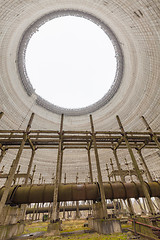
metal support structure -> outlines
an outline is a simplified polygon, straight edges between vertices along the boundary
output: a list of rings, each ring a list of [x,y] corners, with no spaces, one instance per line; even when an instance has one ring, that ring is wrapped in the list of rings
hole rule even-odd
[[[116,161],[117,166],[120,176],[122,182],[125,182],[125,178],[123,174],[123,171],[120,164],[117,153],[117,150],[113,149],[113,153]]]
[[[65,219],[65,212],[66,202],[64,202],[63,209],[63,219]],[[66,184],[66,172],[64,175],[64,184]]]
[[[91,125],[92,137],[94,145],[94,149],[96,161],[97,170],[98,180],[99,185],[100,189],[101,201],[102,205],[103,213],[104,218],[107,218],[108,216],[105,198],[104,186],[103,185],[101,171],[100,165],[98,152],[96,140],[96,135],[94,130],[94,126],[93,122],[92,115],[90,115],[90,121]]]
[[[51,217],[51,223],[57,221],[59,217],[58,214],[59,213],[58,208],[58,189],[60,181],[61,173],[61,166],[62,158],[61,154],[62,156],[63,141],[62,137],[63,133],[63,119],[64,117],[62,113],[61,118],[61,120],[59,136],[59,143],[57,159],[56,174],[54,189],[53,200],[53,209]]]
[[[79,205],[79,201],[76,201],[76,219],[79,218],[80,218]],[[77,171],[76,180],[76,184],[78,184],[78,180],[79,176],[78,178],[78,173]]]
[[[36,165],[34,165],[33,171],[31,179],[31,185],[33,182],[33,180],[36,169]]]
[[[144,117],[143,115],[142,118],[142,119],[145,125],[146,125],[147,131],[148,129],[152,138],[155,142],[158,148],[160,149],[160,143],[157,137],[156,133],[153,132],[153,131]]]
[[[90,182],[93,183],[93,179],[92,166],[91,162],[90,149],[88,145],[87,150],[88,158],[89,168]]]
[[[130,180],[133,181],[133,178],[130,170],[129,165],[126,158],[125,159],[125,164],[127,167],[128,173],[129,171]]]
[[[151,175],[147,165],[144,158],[140,149],[136,149],[138,154],[139,154],[140,159],[144,167],[147,174],[147,178],[149,182],[153,181],[153,179]]]
[[[14,180],[13,181],[15,185],[16,181],[16,176],[15,178],[16,174],[18,175],[20,171],[21,166],[19,165],[16,173],[14,177]],[[18,178],[17,185],[19,185],[19,182],[20,178]]]
[[[113,172],[114,172],[114,168],[112,158],[110,158],[110,164]],[[113,174],[115,182],[117,181],[116,176],[117,175]]]
[[[110,158],[110,164],[113,172],[114,172],[114,168],[112,158]],[[115,200],[113,200],[114,208],[116,214],[117,211],[116,210],[116,206],[115,208],[116,204]],[[115,182],[117,181],[116,176],[114,173],[113,175]],[[122,209],[123,209],[123,205],[121,200],[120,199]],[[109,174],[109,170],[108,168],[108,172]],[[109,179],[109,181],[110,181],[110,180]],[[117,213],[117,214],[118,214],[119,213]]]
[[[32,150],[30,161],[28,167],[27,174],[25,180],[25,184],[24,182],[25,186],[28,182],[29,177],[31,170],[33,162],[33,161],[35,154],[35,150]]]
[[[111,179],[109,171],[108,164],[106,162],[106,169],[109,182],[110,180],[111,182]]]
[[[141,149],[136,149],[138,154],[139,154],[140,159],[144,167],[147,174],[147,178],[148,182],[152,182],[153,180],[153,179],[147,165],[141,151]],[[160,199],[159,198],[155,198],[155,200],[158,206],[158,207],[160,211]]]
[[[20,146],[19,150],[18,150],[16,158],[13,160],[12,165],[9,172],[9,175],[6,181],[5,185],[5,189],[1,198],[0,203],[0,214],[2,214],[2,211],[7,199],[12,182],[14,178],[15,172],[17,168],[22,152],[26,141],[27,141],[28,134],[31,127],[32,122],[34,117],[34,113],[32,113],[27,126],[25,133],[23,135],[23,139]]]
[[[6,154],[6,151],[9,150],[4,147],[1,147],[1,152],[0,159],[0,163],[1,163],[3,158]]]
[[[119,116],[117,115],[116,117],[120,128],[125,141],[127,147],[131,158],[133,163],[134,168],[137,173],[137,176],[139,180],[142,185],[143,190],[149,206],[151,214],[156,214],[152,201],[147,188],[145,184],[144,183],[143,178],[141,174],[136,160],[131,147],[128,141],[126,132],[125,131],[120,120]]]
[[[63,143],[62,146],[61,150],[60,163],[60,170],[59,183],[61,183],[62,179],[62,173],[63,159],[63,154],[64,150],[63,147]]]
[[[28,183],[28,181],[29,179],[32,166],[34,157],[35,155],[35,149],[34,145],[32,151],[31,155],[30,160],[27,171],[26,176],[24,181],[24,185],[27,185]],[[23,219],[25,219],[26,210],[27,206],[25,204],[23,207],[22,205],[23,213]],[[33,171],[34,173],[34,170]],[[32,182],[32,179],[31,180]],[[38,205],[37,206],[38,208]]]
[[[125,177],[124,177],[122,169],[118,158],[117,151],[116,149],[113,149],[113,153],[115,158],[119,173],[120,173],[120,178],[123,183],[125,183]],[[134,209],[132,203],[130,199],[127,199],[127,202],[130,215],[134,215]]]

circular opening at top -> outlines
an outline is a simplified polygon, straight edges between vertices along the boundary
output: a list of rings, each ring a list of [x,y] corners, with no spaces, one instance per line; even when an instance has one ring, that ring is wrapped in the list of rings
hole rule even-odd
[[[115,36],[109,27],[100,20],[90,14],[82,12],[70,10],[63,10],[47,14],[32,24],[25,32],[20,43],[18,54],[18,66],[21,79],[24,86],[29,96],[36,92],[36,103],[51,111],[59,114],[63,113],[67,115],[80,115],[93,112],[106,104],[115,94],[120,84],[123,72],[123,57],[121,49]]]
[[[100,100],[108,91],[113,83],[116,71],[116,61],[114,48],[108,36],[99,26],[88,20],[80,17],[72,16],[63,16],[49,21],[40,27],[37,32],[33,35],[28,44],[26,51],[26,71],[31,83],[35,89],[36,93],[48,101],[60,107],[74,109],[86,107]]]

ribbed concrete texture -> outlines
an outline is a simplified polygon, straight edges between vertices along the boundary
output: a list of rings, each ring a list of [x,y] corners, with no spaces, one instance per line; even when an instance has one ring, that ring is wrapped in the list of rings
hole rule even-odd
[[[36,20],[53,11],[64,10],[76,10],[88,13],[99,19],[109,26],[115,35],[121,47],[124,58],[124,65],[122,81],[118,90],[112,99],[104,106],[92,113],[95,126],[95,130],[119,130],[115,115],[119,115],[126,130],[138,131],[142,131],[146,130],[140,116],[144,116],[154,131],[160,131],[160,19],[160,0],[94,0],[36,0],[32,1],[6,0],[0,0],[0,103],[0,111],[4,112],[4,116],[0,119],[0,129],[25,129],[31,113],[35,112],[35,117],[32,125],[32,129],[46,129],[59,130],[60,126],[60,115],[47,110],[36,104],[36,94],[28,95],[24,88],[18,71],[17,62],[17,55],[20,42],[23,35],[27,28]],[[79,177],[78,181],[85,181],[89,170],[86,150],[64,150],[64,156],[62,180],[65,172],[67,177],[67,182],[75,182],[77,171]],[[34,183],[38,182],[40,172],[46,181],[51,183],[52,173],[55,173],[57,156],[57,150],[37,150],[33,165],[37,164],[37,169]],[[78,116],[64,116],[64,130],[90,130],[90,123],[88,114]],[[143,154],[150,170],[154,178],[160,174],[160,153],[158,149],[154,150],[143,150]],[[112,150],[99,150],[99,155],[102,172],[103,181],[108,180],[105,165],[113,155]],[[0,169],[5,164],[4,172],[7,173],[17,150],[9,150],[0,165]],[[31,151],[24,150],[20,161],[21,167],[21,172],[26,172],[26,166],[28,166]],[[126,157],[131,167],[131,161],[127,150],[117,150],[123,169],[126,169],[124,157]],[[94,181],[97,176],[95,159],[93,150],[91,152],[91,159],[93,166],[93,175]],[[110,70],[106,66],[106,71]]]

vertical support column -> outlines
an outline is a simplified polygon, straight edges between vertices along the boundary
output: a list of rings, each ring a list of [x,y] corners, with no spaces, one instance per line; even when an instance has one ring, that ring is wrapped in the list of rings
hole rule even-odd
[[[107,163],[106,164],[106,169],[108,177],[109,183],[111,180],[111,178],[109,173],[109,169]]]
[[[5,156],[6,152],[7,150],[9,150],[4,147],[1,148],[0,162],[1,163],[4,156]]]
[[[93,183],[93,179],[92,166],[91,162],[90,149],[88,144],[87,149],[88,159],[89,167],[90,181],[92,183]]]
[[[113,152],[116,162],[120,176],[122,182],[124,183],[125,182],[125,178],[122,171],[120,163],[118,158],[116,149],[113,149]],[[131,200],[129,199],[127,199],[128,208],[129,208],[130,215],[134,215],[134,211]]]
[[[35,150],[36,149],[32,150],[30,161],[28,167],[27,174],[25,179],[25,183],[23,184],[27,185],[29,177],[31,170],[33,161],[35,154]]]
[[[28,183],[29,176],[31,171],[32,166],[34,157],[35,155],[35,150],[34,145],[33,147],[29,163],[27,171],[26,177],[24,181],[24,185],[27,185]],[[22,206],[23,212],[23,220],[25,217],[27,205],[23,205],[25,206]],[[36,165],[35,164],[33,171],[32,179],[31,180],[31,184],[32,182],[35,170]]]
[[[61,171],[60,166],[61,168],[61,162],[62,146],[63,141],[62,139],[63,123],[63,113],[61,116],[61,120],[59,136],[59,145],[58,150],[57,161],[56,174],[54,190],[53,203],[53,209],[50,222],[53,223],[58,221],[58,217],[60,216],[57,216],[58,210],[58,190],[60,179]]]
[[[20,171],[21,166],[19,164],[16,174],[18,175]],[[18,177],[17,186],[19,183],[20,178]],[[16,180],[17,180],[15,177],[14,179],[14,184],[16,184]]]
[[[112,170],[115,182],[117,181],[114,171],[114,168],[112,158],[110,158],[110,163]]]
[[[148,181],[151,182],[153,181],[152,177],[149,170],[143,157],[142,153],[140,149],[136,149],[138,154],[139,154],[140,159],[144,167],[147,174]]]
[[[110,163],[112,170],[115,182],[117,181],[116,176],[114,172],[114,168],[112,158],[110,158]],[[117,201],[113,200],[114,210],[117,215],[118,213],[116,207],[116,202]],[[124,206],[122,204],[121,202],[121,206]],[[109,169],[108,170],[109,172]]]
[[[123,174],[123,171],[122,171],[120,163],[118,157],[116,149],[113,149],[113,152],[116,162],[120,176],[122,182],[125,182],[125,178]]]
[[[147,165],[141,151],[141,149],[136,149],[138,154],[139,154],[140,158],[141,161],[144,167],[147,174],[147,178],[148,182],[152,182],[153,180],[153,179]],[[160,211],[160,199],[159,198],[155,198],[157,204]]]
[[[64,202],[63,209],[63,219],[65,219],[65,210],[66,202]],[[64,175],[64,184],[66,184],[66,172]]]
[[[79,209],[79,201],[76,201],[76,218],[80,218]],[[78,173],[77,171],[76,180],[76,184],[78,184]]]
[[[156,214],[152,201],[147,188],[144,182],[142,177],[136,160],[131,147],[127,138],[127,135],[124,129],[120,120],[119,116],[116,116],[117,120],[123,136],[127,147],[131,158],[133,163],[133,165],[137,174],[139,180],[142,185],[142,187],[143,191],[148,203],[150,210],[151,214]]]
[[[35,206],[35,220],[37,220],[38,212],[39,203],[36,203]],[[41,183],[41,179],[43,178],[41,173],[40,172],[38,185],[42,184]]]
[[[129,165],[126,158],[125,159],[125,164],[127,167],[128,173],[129,171],[130,180],[133,181],[133,178],[131,172],[129,168]]]
[[[33,180],[36,169],[36,165],[34,165],[32,176],[31,181],[31,185],[33,182]]]
[[[3,164],[1,171],[0,169],[0,173],[3,173],[4,172],[4,168],[5,166]]]
[[[129,168],[129,165],[126,158],[125,159],[125,164],[127,167],[128,172],[130,177],[130,179],[133,183],[133,178],[131,172]],[[142,213],[146,213],[142,206],[141,201],[140,203],[140,199],[136,199],[137,202],[142,212]]]
[[[150,134],[152,137],[152,138],[155,142],[158,148],[160,149],[160,143],[157,137],[157,136],[153,131],[144,117],[143,115],[142,118],[142,119],[144,123],[146,126],[147,130],[149,130]]]
[[[12,165],[10,169],[8,177],[4,186],[5,186],[5,188],[3,194],[1,198],[0,205],[0,216],[2,213],[2,211],[7,199],[12,182],[20,159],[24,146],[27,139],[27,137],[29,133],[30,127],[31,129],[31,124],[33,120],[34,116],[34,113],[32,113],[32,114],[29,121],[25,132],[23,136],[23,139],[21,143],[20,147],[18,151],[15,159],[13,160]]]
[[[64,148],[63,150],[63,146],[62,144],[61,152],[60,165],[60,170],[59,183],[61,183],[62,179],[62,173],[63,159],[63,154]]]
[[[107,207],[106,203],[105,198],[104,186],[103,185],[101,172],[99,158],[97,146],[96,139],[96,134],[95,134],[93,122],[92,115],[90,115],[90,121],[91,125],[92,137],[94,145],[94,149],[96,161],[97,171],[98,177],[98,181],[100,189],[101,199],[103,214],[103,216],[104,218],[108,218]]]

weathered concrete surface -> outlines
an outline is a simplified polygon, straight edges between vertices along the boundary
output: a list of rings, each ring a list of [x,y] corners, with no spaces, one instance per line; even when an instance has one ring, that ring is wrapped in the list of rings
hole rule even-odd
[[[48,226],[47,233],[44,235],[49,236],[56,235],[60,235],[61,223],[61,221],[56,221],[58,222],[50,223]]]
[[[19,234],[23,233],[25,224],[23,222],[21,223],[12,224],[1,226],[0,227],[0,238],[1,240],[5,240],[10,239],[10,238]]]
[[[23,233],[25,224],[24,225],[23,218],[23,210],[19,207],[4,206],[3,211],[0,217],[0,240],[5,240],[9,239],[14,236],[18,234],[19,234]]]
[[[92,229],[93,229],[97,232],[101,234],[105,234],[120,233],[122,232],[120,221],[121,220],[115,219],[101,219],[89,218],[88,221],[88,226]]]
[[[120,220],[119,220],[115,218],[107,219],[103,219],[103,214],[102,203],[100,202],[98,202],[93,204],[93,217],[90,217],[88,220],[88,226],[92,229],[101,234],[105,234],[120,233],[122,232],[121,227]]]
[[[22,221],[23,219],[23,210],[19,207],[15,206],[17,207],[12,207],[8,205],[9,206],[5,206],[3,209],[3,211],[1,215],[0,216],[0,225],[16,224],[18,221]]]

